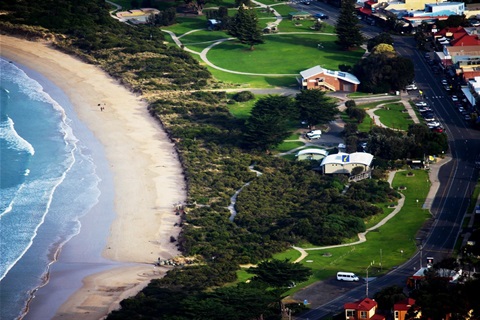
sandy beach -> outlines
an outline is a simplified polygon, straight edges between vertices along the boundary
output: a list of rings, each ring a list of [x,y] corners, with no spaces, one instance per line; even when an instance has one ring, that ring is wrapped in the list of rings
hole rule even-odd
[[[114,203],[110,205],[115,214],[113,224],[109,226],[109,235],[94,231],[101,226],[101,219],[97,217],[109,204],[96,206],[82,224],[81,233],[67,244],[61,253],[56,264],[64,265],[51,274],[50,282],[38,291],[26,318],[34,318],[32,314],[42,315],[42,309],[57,309],[54,319],[100,319],[113,309],[117,308],[120,300],[139,291],[152,278],[161,276],[167,269],[152,267],[158,258],[166,259],[179,255],[178,249],[170,241],[170,236],[177,236],[180,229],[173,225],[180,220],[174,211],[174,204],[185,202],[186,194],[182,171],[175,149],[158,122],[148,114],[145,102],[112,79],[97,67],[84,63],[73,57],[50,48],[47,44],[27,41],[1,35],[0,40],[0,55],[14,63],[19,63],[45,76],[66,94],[78,117],[101,143],[113,180],[113,190],[104,190],[113,193]],[[70,284],[73,295],[64,296],[62,284]],[[55,304],[59,295],[64,297],[59,309]],[[97,243],[102,243],[101,248],[96,248]],[[89,246],[95,249],[84,250]]]

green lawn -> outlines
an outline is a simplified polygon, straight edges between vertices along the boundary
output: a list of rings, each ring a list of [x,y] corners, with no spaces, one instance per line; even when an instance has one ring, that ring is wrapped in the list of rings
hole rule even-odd
[[[397,129],[407,131],[409,126],[414,123],[404,106],[403,103],[390,103],[383,106],[384,107],[375,111],[374,110],[374,114],[380,117],[380,122],[386,126],[392,129]]]
[[[255,50],[249,50],[249,46],[242,44],[237,41],[227,41],[215,46],[214,50],[209,51],[207,56],[210,61],[218,66],[229,70],[253,73],[278,74],[296,74],[301,71],[321,63],[322,67],[329,69],[338,70],[339,60],[343,64],[353,65],[362,57],[363,51],[355,51],[351,52],[339,50],[335,42],[337,37],[320,34],[276,34],[265,37],[265,43],[260,45],[255,46]],[[322,43],[324,49],[320,50],[316,47],[318,43]]]
[[[339,270],[354,272],[361,277],[365,277],[365,268],[373,263],[369,270],[369,276],[377,276],[384,273],[406,261],[416,250],[415,237],[416,233],[426,220],[431,217],[427,210],[422,209],[422,204],[427,196],[430,185],[427,172],[422,170],[414,170],[414,176],[408,177],[406,171],[397,173],[393,182],[393,188],[405,185],[406,189],[401,191],[406,199],[401,211],[386,224],[378,229],[367,234],[367,242],[355,245],[325,250],[308,250],[308,255],[301,263],[306,266],[312,268],[313,276],[305,283],[297,284],[295,290],[299,290],[307,285],[334,275]],[[354,241],[351,238],[348,242]]]

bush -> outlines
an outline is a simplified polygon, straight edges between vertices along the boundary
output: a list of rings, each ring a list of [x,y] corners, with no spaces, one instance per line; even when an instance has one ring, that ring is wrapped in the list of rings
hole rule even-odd
[[[253,93],[249,91],[243,91],[236,93],[233,97],[234,100],[238,102],[245,102],[254,99],[255,97]]]
[[[356,102],[353,100],[349,100],[345,102],[345,105],[347,108],[351,108],[356,107]]]

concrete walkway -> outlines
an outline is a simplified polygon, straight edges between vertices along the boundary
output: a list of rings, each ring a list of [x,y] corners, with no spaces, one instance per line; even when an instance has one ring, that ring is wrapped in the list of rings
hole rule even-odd
[[[379,116],[375,115],[375,111],[381,109],[386,105],[389,103],[383,103],[385,104],[380,104],[376,107],[371,109],[367,109],[366,111],[369,116],[373,119],[374,125],[376,125],[385,128],[389,128],[381,122]],[[413,122],[417,124],[420,123],[416,113],[415,112],[409,102],[404,99],[403,99],[398,102],[401,102],[404,106]],[[392,129],[395,130],[397,129]]]

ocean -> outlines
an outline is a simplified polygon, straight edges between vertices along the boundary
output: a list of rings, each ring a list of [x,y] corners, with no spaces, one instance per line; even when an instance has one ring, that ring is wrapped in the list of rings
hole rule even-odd
[[[80,232],[82,218],[98,203],[101,192],[100,184],[103,178],[98,172],[96,154],[101,154],[98,142],[77,118],[67,98],[60,89],[38,74],[13,62],[0,59],[0,264],[0,319],[9,320],[23,318],[29,301],[49,280],[49,273],[53,262],[57,260],[61,248],[71,239]]]

